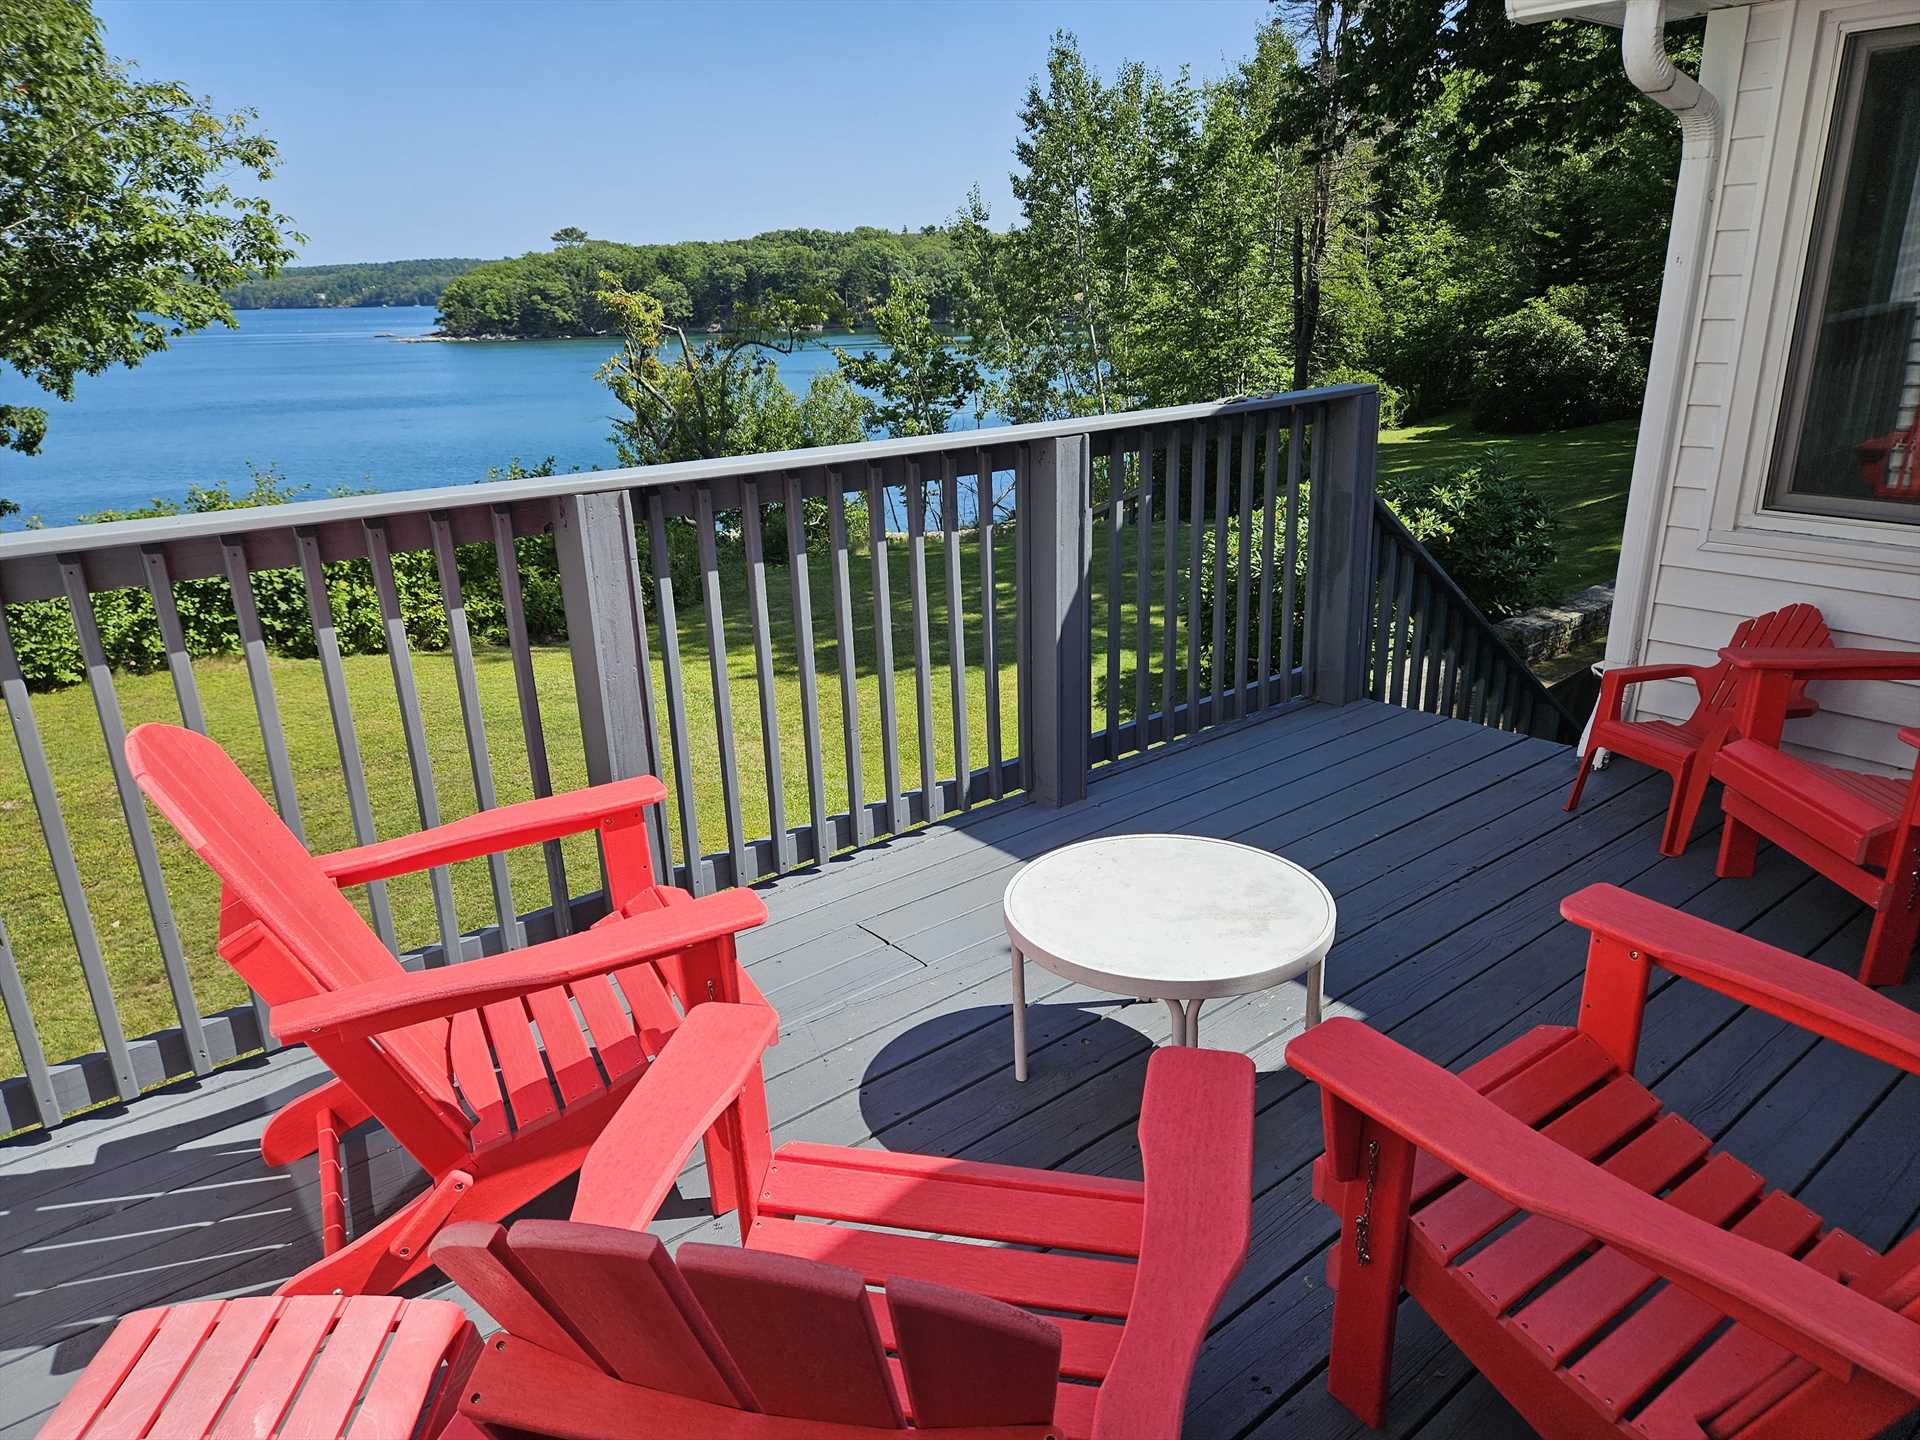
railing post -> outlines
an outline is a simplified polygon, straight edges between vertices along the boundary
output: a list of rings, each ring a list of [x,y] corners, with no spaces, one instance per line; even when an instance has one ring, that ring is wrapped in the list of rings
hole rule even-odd
[[[1016,529],[1023,560],[1026,591],[1020,598],[1020,621],[1027,643],[1032,693],[1023,687],[1018,702],[1029,709],[1030,748],[1022,763],[1029,793],[1042,805],[1055,806],[1077,802],[1087,795],[1091,701],[1089,605],[1091,561],[1087,436],[1073,435],[1034,442]]]
[[[554,505],[554,534],[589,784],[599,784],[643,774],[659,774],[652,724],[651,688],[642,619],[633,513],[627,492],[563,495]],[[665,880],[673,876],[660,808],[648,826],[655,874]]]
[[[1343,704],[1362,698],[1366,691],[1368,614],[1373,575],[1374,507],[1379,392],[1372,390],[1328,403],[1314,434],[1317,460],[1309,530],[1308,612],[1312,666],[1309,682],[1312,698],[1326,703]]]

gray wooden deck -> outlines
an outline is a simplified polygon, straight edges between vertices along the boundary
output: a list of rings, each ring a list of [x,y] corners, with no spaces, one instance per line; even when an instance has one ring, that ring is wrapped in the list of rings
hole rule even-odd
[[[1597,775],[1577,816],[1559,809],[1573,765],[1564,747],[1366,702],[1340,709],[1309,705],[1104,771],[1086,804],[1062,812],[1012,805],[910,835],[767,887],[773,917],[745,952],[785,1023],[767,1072],[776,1135],[1114,1173],[1138,1166],[1132,1134],[1145,1055],[1167,1030],[1164,1006],[1121,1003],[1030,971],[1033,1075],[1024,1087],[1011,1080],[1000,893],[1013,867],[1058,844],[1096,832],[1170,830],[1230,836],[1271,848],[1317,870],[1339,899],[1341,933],[1326,970],[1331,1001],[1448,1066],[1477,1057],[1535,1023],[1573,1015],[1584,945],[1555,909],[1563,894],[1595,880],[1613,881],[1846,969],[1857,963],[1865,925],[1854,902],[1774,851],[1749,881],[1715,881],[1710,842],[1668,862],[1655,851],[1666,782],[1626,762]],[[322,1073],[301,1051],[228,1071],[0,1152],[0,1440],[29,1435],[122,1313],[156,1302],[269,1288],[317,1256],[312,1162],[287,1173],[264,1168],[254,1147],[266,1116]],[[1696,989],[1668,983],[1650,1002],[1641,1071],[1678,1108],[1775,1181],[1877,1247],[1907,1231],[1920,1204],[1920,1084]],[[1320,1147],[1317,1093],[1280,1067],[1283,1045],[1301,1024],[1302,991],[1292,987],[1208,1009],[1204,1042],[1248,1051],[1260,1065],[1254,1248],[1197,1370],[1187,1432],[1194,1437],[1317,1437],[1366,1433],[1323,1390],[1329,1308],[1320,1259],[1334,1226],[1309,1194],[1308,1166]],[[1515,1415],[1411,1306],[1400,1329],[1390,1430],[1397,1435],[1497,1437],[1527,1433]],[[350,1183],[356,1223],[419,1183],[382,1131],[355,1136]],[[659,1224],[672,1237],[730,1231],[700,1213],[701,1180],[691,1172]],[[542,1213],[565,1213],[566,1195],[541,1201]]]

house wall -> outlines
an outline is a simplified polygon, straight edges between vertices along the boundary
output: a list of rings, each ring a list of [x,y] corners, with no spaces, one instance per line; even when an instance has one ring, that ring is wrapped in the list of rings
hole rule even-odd
[[[1698,297],[1687,333],[1683,403],[1656,493],[1635,495],[1625,543],[1646,557],[1643,604],[1622,606],[1631,632],[1610,637],[1609,660],[1708,663],[1741,618],[1797,600],[1820,605],[1840,644],[1920,649],[1920,525],[1770,511],[1764,505],[1788,356],[1845,39],[1857,30],[1920,22],[1920,0],[1776,0],[1764,5],[1715,11],[1709,19],[1701,76],[1724,110],[1720,157]],[[1790,747],[1853,768],[1911,773],[1916,755],[1894,735],[1898,727],[1920,725],[1920,685],[1830,683],[1813,689],[1823,712],[1789,726]],[[1638,713],[1682,718],[1696,699],[1685,681],[1639,686]]]

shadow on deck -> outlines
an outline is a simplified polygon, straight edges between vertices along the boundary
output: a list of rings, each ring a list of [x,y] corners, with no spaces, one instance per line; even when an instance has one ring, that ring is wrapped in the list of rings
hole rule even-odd
[[[1180,831],[1228,836],[1272,849],[1316,870],[1338,898],[1341,928],[1326,971],[1332,1012],[1358,1016],[1451,1068],[1576,1009],[1585,936],[1558,921],[1560,897],[1592,881],[1608,880],[1846,970],[1856,965],[1867,927],[1857,904],[1780,853],[1768,851],[1751,880],[1716,881],[1711,843],[1667,861],[1656,853],[1666,782],[1624,761],[1596,777],[1577,816],[1559,809],[1573,766],[1565,747],[1364,701],[1342,709],[1307,705],[1102,771],[1086,804],[1061,812],[1014,804],[909,835],[766,887],[773,918],[742,950],[784,1022],[766,1071],[776,1142],[800,1138],[1116,1174],[1138,1174],[1133,1132],[1146,1054],[1167,1032],[1164,1006],[1126,1003],[1029,971],[1032,1079],[1012,1081],[1000,892],[1019,863],[1068,841],[1103,831]],[[0,1440],[29,1435],[85,1364],[117,1316],[158,1302],[269,1289],[319,1255],[313,1164],[266,1169],[255,1148],[266,1117],[325,1073],[303,1050],[243,1065],[0,1151]],[[1920,1203],[1920,1083],[1694,988],[1667,984],[1649,1001],[1639,1074],[1669,1103],[1779,1185],[1879,1249],[1912,1227]],[[1321,1146],[1318,1093],[1281,1067],[1283,1046],[1302,1024],[1303,992],[1293,985],[1208,1008],[1205,1042],[1250,1053],[1259,1067],[1253,1253],[1218,1319],[1192,1386],[1188,1434],[1206,1438],[1365,1435],[1322,1384],[1331,1307],[1321,1261],[1335,1224],[1310,1195],[1309,1165]],[[1410,1305],[1397,1341],[1390,1433],[1425,1437],[1526,1435],[1526,1427]],[[419,1174],[379,1128],[364,1127],[351,1139],[350,1204],[355,1225],[419,1186]],[[689,1171],[655,1228],[669,1238],[734,1238],[733,1222],[706,1217],[699,1170]],[[538,1202],[538,1214],[565,1214],[565,1187]]]

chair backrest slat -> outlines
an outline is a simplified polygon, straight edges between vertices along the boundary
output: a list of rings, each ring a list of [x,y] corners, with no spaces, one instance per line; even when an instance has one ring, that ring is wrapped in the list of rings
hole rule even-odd
[[[1047,1424],[1053,1419],[1063,1337],[1056,1326],[1024,1310],[976,1294],[896,1276],[886,1281],[885,1292],[915,1424],[919,1429]]]
[[[245,975],[270,1005],[392,977],[401,967],[354,908],[223,749],[211,739],[180,727],[147,723],[128,735],[127,755],[132,774],[146,795],[225,885],[228,907],[237,905],[272,934],[298,965],[269,965],[270,949],[254,951],[261,973]],[[438,1103],[451,1123],[466,1126],[449,1076],[446,1021],[428,1021],[380,1036],[380,1049],[419,1091]]]
[[[1800,648],[1825,647],[1831,645],[1831,637],[1819,608],[1809,604],[1794,604],[1744,620],[1736,628],[1726,647],[1732,649],[1791,647]],[[1732,703],[1735,684],[1731,664],[1723,659],[1716,665],[1708,682],[1702,689],[1703,697],[1696,715],[1722,710]],[[1794,685],[1793,698],[1799,700],[1806,682],[1802,680]]]
[[[701,1244],[682,1245],[677,1258],[685,1280],[723,1340],[765,1413],[879,1428],[903,1428],[904,1421],[889,1375],[886,1354],[866,1300],[863,1279],[854,1271],[789,1256]]]
[[[515,1225],[508,1240],[512,1250],[563,1320],[586,1341],[609,1374],[628,1383],[676,1393],[711,1404],[759,1410],[754,1393],[659,1239],[648,1233],[574,1222],[530,1219]]]

